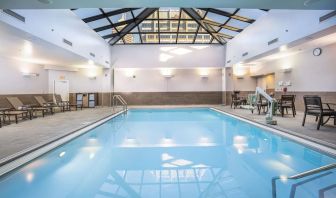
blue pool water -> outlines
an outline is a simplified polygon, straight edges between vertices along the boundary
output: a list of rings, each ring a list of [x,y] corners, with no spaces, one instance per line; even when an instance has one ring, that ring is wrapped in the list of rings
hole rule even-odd
[[[189,109],[174,109],[156,110],[152,109],[136,110],[131,110],[125,115],[121,115],[56,149],[44,155],[1,179],[0,184],[0,198],[29,197],[36,198],[42,197],[55,198],[67,197],[94,198],[121,197],[167,198],[182,197],[192,198],[201,197],[248,198],[271,198],[271,177],[280,175],[287,176],[328,164],[335,163],[336,159],[284,138],[244,122],[209,109]],[[328,171],[295,181],[278,180],[277,194],[282,198],[286,197],[307,198],[319,197],[319,192],[324,198],[336,197],[336,172]]]

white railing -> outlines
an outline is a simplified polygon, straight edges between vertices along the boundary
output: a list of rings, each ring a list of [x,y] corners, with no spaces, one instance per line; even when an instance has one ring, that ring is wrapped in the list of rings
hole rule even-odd
[[[114,95],[112,99],[113,110],[115,110],[115,107],[118,106],[118,102],[123,106],[123,110],[126,112],[128,109],[127,102],[123,99],[121,95]]]

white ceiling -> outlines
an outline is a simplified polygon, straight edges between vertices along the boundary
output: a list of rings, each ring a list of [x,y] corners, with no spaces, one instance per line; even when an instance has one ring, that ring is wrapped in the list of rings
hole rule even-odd
[[[224,8],[248,8],[271,9],[326,9],[331,10],[336,9],[336,4],[335,0],[135,0],[67,0],[0,0],[0,8],[21,9],[30,9],[73,8],[113,8],[136,7],[181,7]]]
[[[269,61],[275,60],[293,55],[306,51],[311,51],[316,48],[322,48],[329,45],[336,43],[336,26],[333,26],[333,27],[301,39],[287,45],[282,46],[278,49],[272,50],[262,55],[255,58],[250,59],[243,64],[251,64],[251,65],[268,62]]]
[[[4,23],[0,21],[0,41],[1,45],[0,50],[0,55],[4,57],[15,59],[20,61],[43,65],[55,66],[70,67],[88,67],[88,60],[72,52],[43,40]]]

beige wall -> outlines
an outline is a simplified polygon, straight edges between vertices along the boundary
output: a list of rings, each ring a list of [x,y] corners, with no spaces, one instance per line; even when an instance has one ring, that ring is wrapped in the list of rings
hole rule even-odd
[[[47,80],[48,78],[47,71],[44,70],[42,66],[34,64],[22,62],[14,59],[6,58],[0,56],[0,77],[1,81],[0,86],[0,95],[5,94],[21,94],[44,93],[48,93],[48,87]],[[30,77],[30,78],[22,76],[22,72],[31,73],[36,73],[39,75],[36,77]]]
[[[222,69],[218,68],[206,69],[172,69],[171,71],[173,76],[169,78],[162,76],[162,69],[120,69],[115,69],[115,73],[114,88],[115,92],[191,92],[214,91],[222,91]],[[208,76],[206,78],[201,76],[201,72],[208,72]]]
[[[307,92],[311,91],[324,92],[336,92],[336,44],[332,44],[324,47],[322,47],[323,53],[319,56],[314,56],[311,49],[290,56],[275,60],[266,62],[258,66],[258,71],[256,71],[256,74],[261,73],[275,73],[275,79],[276,89],[279,90],[278,81],[291,81],[292,85],[287,89],[290,91],[294,91]],[[287,67],[291,67],[291,72],[286,73],[282,70]]]
[[[269,61],[256,66],[253,66],[243,79],[239,79],[234,75],[225,77],[231,81],[226,83],[226,88],[224,89],[229,91],[235,89],[243,91],[253,91],[257,85],[265,88],[275,88],[276,92],[282,89],[278,84],[280,80],[285,82],[290,81],[292,85],[288,87],[288,91],[303,92],[336,92],[336,44],[332,44],[324,47],[322,47],[323,53],[319,56],[314,56],[311,49],[275,60]],[[250,79],[250,75],[255,76],[274,73],[274,78],[270,75]],[[292,68],[290,72],[284,72],[284,68],[288,67]],[[274,84],[274,87],[270,86]]]

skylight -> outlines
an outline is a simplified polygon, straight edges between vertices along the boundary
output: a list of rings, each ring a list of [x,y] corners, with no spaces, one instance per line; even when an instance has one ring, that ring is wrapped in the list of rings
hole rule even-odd
[[[73,12],[78,16],[111,45],[140,44],[224,44],[241,32],[249,25],[253,23],[256,19],[265,14],[268,10],[251,9],[213,8],[181,8],[168,7],[164,8],[129,8],[115,9],[111,8],[89,9],[73,9]]]

